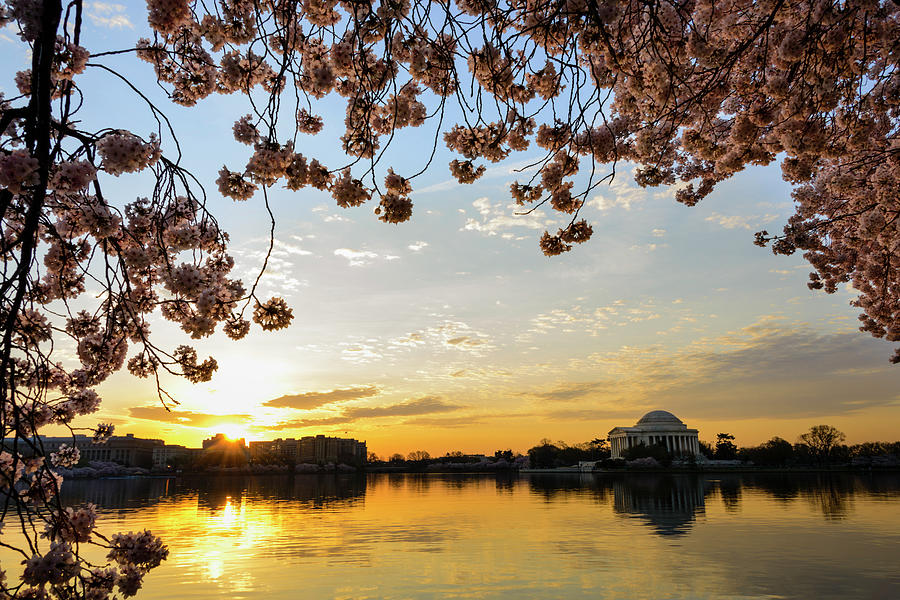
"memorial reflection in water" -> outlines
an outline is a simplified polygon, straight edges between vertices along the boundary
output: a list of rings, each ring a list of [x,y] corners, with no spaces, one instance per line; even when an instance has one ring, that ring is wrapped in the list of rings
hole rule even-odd
[[[614,498],[613,509],[617,514],[641,519],[657,533],[661,535],[681,535],[685,533],[698,516],[704,514],[705,500],[709,482],[698,477],[677,477],[667,476],[639,475],[617,480],[613,482]]]

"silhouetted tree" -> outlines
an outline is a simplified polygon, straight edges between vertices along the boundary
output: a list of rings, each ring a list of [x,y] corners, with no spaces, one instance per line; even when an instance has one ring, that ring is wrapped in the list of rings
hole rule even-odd
[[[821,462],[826,462],[832,459],[832,455],[836,447],[846,439],[846,435],[835,427],[828,425],[817,425],[811,427],[809,432],[800,435],[799,438],[800,443],[808,447],[811,455],[817,460]]]
[[[717,433],[717,438],[714,457],[719,460],[733,460],[737,458],[737,447],[734,443],[735,436],[728,433]]]
[[[494,456],[495,460],[505,460],[511,463],[515,459],[515,455],[511,449],[505,450],[499,450],[495,451]]]
[[[900,442],[863,442],[865,443],[855,444],[849,448],[851,457],[866,457],[887,456],[891,455],[900,456]]]
[[[764,466],[784,466],[794,458],[794,449],[791,443],[779,437],[775,436],[763,444],[755,447],[741,448],[738,452],[738,457],[743,461],[751,462],[757,465]]]
[[[592,448],[592,459],[597,460],[602,460],[610,457],[611,453],[609,447],[608,439],[600,438],[595,438],[590,441]]]
[[[417,450],[409,453],[407,457],[408,461],[419,462],[423,462],[428,460],[432,457],[430,455],[427,451],[421,450]]]
[[[699,441],[700,454],[709,459],[713,459],[715,456],[715,449],[713,445],[709,442],[705,441]]]
[[[545,438],[536,446],[531,448],[527,451],[530,461],[531,466],[535,468],[555,468],[560,448],[554,444],[549,439]]]

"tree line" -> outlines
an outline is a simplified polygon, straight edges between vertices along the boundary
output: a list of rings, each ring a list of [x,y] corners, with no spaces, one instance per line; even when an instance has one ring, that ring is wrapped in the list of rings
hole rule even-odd
[[[835,465],[848,464],[856,466],[883,465],[900,465],[900,442],[867,442],[850,445],[845,444],[846,435],[835,427],[828,425],[815,425],[798,437],[794,444],[776,435],[760,445],[738,447],[735,436],[726,432],[718,433],[714,442],[701,441],[699,445],[702,457],[708,460],[738,461],[743,464],[775,467],[815,465]],[[530,466],[534,468],[551,468],[575,465],[582,461],[599,461],[605,467],[615,467],[639,460],[649,465],[670,466],[676,457],[662,444],[639,444],[623,451],[621,459],[612,459],[606,440],[597,439],[569,446],[564,442],[554,442],[545,438],[527,451]],[[685,457],[688,462],[698,462],[696,457]]]
[[[900,441],[890,442],[867,442],[849,445],[845,444],[846,434],[831,425],[814,425],[807,432],[798,436],[797,442],[793,443],[775,435],[765,442],[755,446],[739,447],[734,444],[734,436],[727,433],[718,434],[715,444],[701,442],[701,451],[708,459],[735,460],[762,466],[778,466],[828,464],[855,464],[860,466],[892,460],[896,463],[900,458]]]

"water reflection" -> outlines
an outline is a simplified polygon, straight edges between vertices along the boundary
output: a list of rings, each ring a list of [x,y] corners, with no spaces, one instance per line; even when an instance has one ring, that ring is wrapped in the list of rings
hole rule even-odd
[[[169,561],[149,578],[141,598],[295,598],[299,593],[312,598],[550,598],[595,596],[617,598],[900,597],[900,576],[893,567],[900,559],[900,474],[725,474],[712,476],[622,473],[613,475],[470,475],[448,474],[318,475],[69,481],[63,487],[65,503],[94,502],[101,507],[100,528],[106,532],[147,527],[163,537],[172,550]]]
[[[107,510],[136,509],[151,506],[164,499],[175,499],[196,495],[198,506],[214,511],[220,510],[230,503],[240,503],[245,497],[258,501],[296,502],[313,507],[325,507],[341,504],[349,505],[362,500],[366,492],[367,478],[360,475],[315,475],[246,477],[222,475],[224,476],[177,478],[132,478],[97,480],[68,480],[63,487],[62,498],[64,504],[91,502]]]
[[[536,474],[528,476],[529,490],[548,504],[567,496],[591,497],[597,503],[608,504],[609,494],[613,496],[612,509],[617,515],[639,519],[658,535],[676,536],[686,533],[699,516],[703,516],[708,500],[717,501],[727,513],[740,513],[743,494],[763,495],[786,506],[801,498],[814,511],[826,519],[843,519],[852,511],[855,497],[896,495],[900,487],[900,475],[893,473],[862,475],[846,473],[784,473],[700,475],[631,473],[602,475]]]
[[[613,509],[618,514],[642,519],[655,533],[665,536],[678,536],[687,532],[698,515],[704,512],[707,487],[704,480],[698,477],[683,477],[663,475],[638,475],[617,480],[613,483],[614,501]]]

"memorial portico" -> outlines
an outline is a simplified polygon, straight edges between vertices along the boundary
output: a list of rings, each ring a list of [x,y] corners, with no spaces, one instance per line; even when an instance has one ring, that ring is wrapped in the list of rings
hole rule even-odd
[[[623,452],[629,448],[642,444],[646,446],[657,444],[664,445],[672,456],[685,455],[699,455],[699,448],[698,429],[688,429],[684,423],[670,412],[662,410],[655,410],[646,414],[632,427],[616,427],[610,431],[607,438],[610,444],[612,458],[621,458]]]

